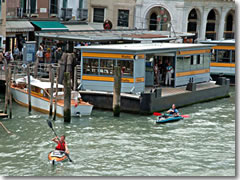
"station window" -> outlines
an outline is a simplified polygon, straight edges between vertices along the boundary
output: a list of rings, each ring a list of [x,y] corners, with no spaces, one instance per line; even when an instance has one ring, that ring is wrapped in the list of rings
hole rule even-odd
[[[233,50],[232,53],[232,63],[235,63],[235,50]]]
[[[211,60],[212,62],[216,62],[216,51],[217,50],[213,49],[211,51]]]
[[[230,63],[230,50],[218,50],[218,62],[225,62]]]
[[[100,75],[113,75],[114,73],[114,60],[105,59],[101,59],[100,62],[100,71],[99,69]]]
[[[93,74],[97,75],[98,73],[98,59],[89,59],[85,58],[83,61],[83,73],[86,74]]]
[[[122,76],[125,77],[132,77],[133,75],[133,61],[131,60],[118,60],[117,63],[117,65],[121,67]]]

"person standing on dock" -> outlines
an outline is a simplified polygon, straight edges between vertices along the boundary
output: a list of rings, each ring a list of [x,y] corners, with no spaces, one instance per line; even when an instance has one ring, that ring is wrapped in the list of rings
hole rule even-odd
[[[173,68],[169,62],[168,65],[166,68],[166,76],[165,83],[166,87],[167,85],[171,86],[171,80],[173,69]]]
[[[0,64],[4,64],[4,61],[5,57],[4,56],[3,49],[0,48]]]

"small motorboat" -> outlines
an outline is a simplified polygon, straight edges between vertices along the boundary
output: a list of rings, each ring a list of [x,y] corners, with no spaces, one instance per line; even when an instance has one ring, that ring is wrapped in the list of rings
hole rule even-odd
[[[159,116],[159,117],[156,121],[156,123],[165,123],[177,121],[184,119],[185,118],[180,115],[181,116],[173,116],[169,114],[163,114],[165,115]]]
[[[64,151],[56,150],[52,150],[54,151],[49,152],[48,156],[48,160],[49,160],[52,165],[53,163],[53,165],[58,163],[67,161],[68,159],[68,158]]]

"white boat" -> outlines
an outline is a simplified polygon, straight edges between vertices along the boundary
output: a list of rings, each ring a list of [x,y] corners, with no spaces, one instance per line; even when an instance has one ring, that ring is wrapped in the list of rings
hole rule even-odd
[[[50,95],[51,83],[49,82],[43,82],[32,77],[30,78],[31,90],[31,104],[32,108],[38,111],[45,113],[49,113],[50,105]],[[27,77],[17,79],[16,82],[12,83],[11,90],[13,97],[13,98],[17,103],[26,107],[28,107],[28,98]],[[84,102],[81,98],[80,93],[76,91],[72,91],[71,94],[71,116],[90,115],[92,111],[93,105],[87,102]],[[62,117],[64,116],[64,95],[63,90],[64,86],[60,84],[58,84],[58,86],[57,105],[56,112],[57,116]],[[55,92],[54,94],[53,103],[53,112],[55,108],[55,104],[56,94]],[[53,90],[54,88],[54,92],[56,91],[56,85],[54,82]]]

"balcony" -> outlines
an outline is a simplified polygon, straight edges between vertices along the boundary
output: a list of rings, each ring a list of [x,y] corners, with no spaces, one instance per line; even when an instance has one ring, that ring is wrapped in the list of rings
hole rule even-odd
[[[84,21],[88,19],[88,9],[86,9],[78,8],[77,10],[78,14],[78,18],[80,21]]]
[[[72,19],[72,8],[61,8],[61,17],[64,21],[68,21]]]

